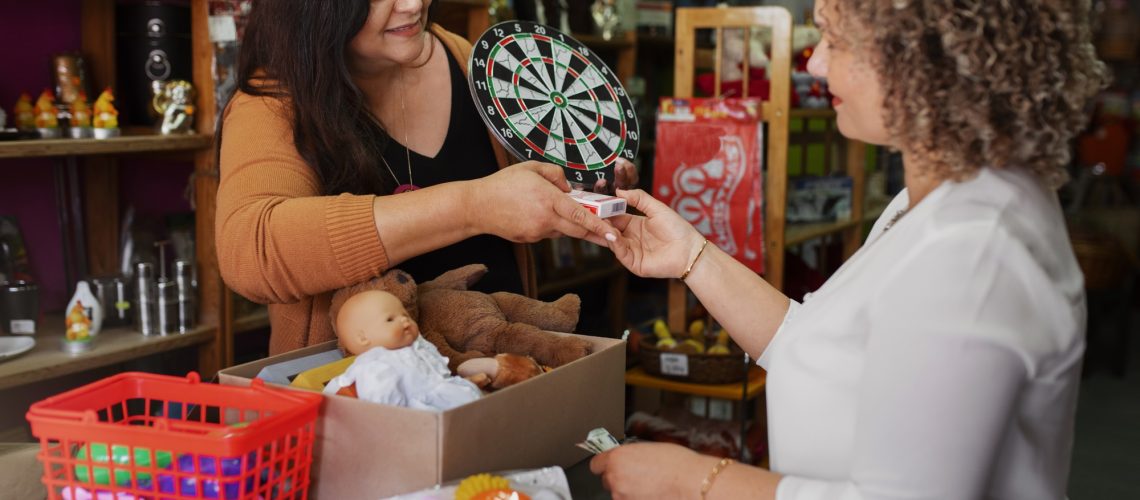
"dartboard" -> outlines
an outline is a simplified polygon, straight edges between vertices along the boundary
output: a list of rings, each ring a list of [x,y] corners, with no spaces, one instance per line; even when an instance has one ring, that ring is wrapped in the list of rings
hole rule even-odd
[[[576,189],[612,191],[614,164],[619,156],[634,160],[638,147],[638,124],[632,104],[617,77],[593,51],[570,36],[550,27],[526,21],[508,21],[491,26],[476,42],[467,66],[471,87],[480,114],[505,146],[519,158],[544,161],[562,166],[569,181]],[[599,180],[605,180],[604,189],[597,189]]]

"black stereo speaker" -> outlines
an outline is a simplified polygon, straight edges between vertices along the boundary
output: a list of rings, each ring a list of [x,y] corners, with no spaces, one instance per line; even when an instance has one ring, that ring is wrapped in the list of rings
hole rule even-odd
[[[188,1],[162,0],[122,1],[116,4],[116,64],[117,70],[115,95],[121,124],[136,125],[153,125],[158,120],[151,108],[153,82],[179,79],[192,81],[191,11]]]

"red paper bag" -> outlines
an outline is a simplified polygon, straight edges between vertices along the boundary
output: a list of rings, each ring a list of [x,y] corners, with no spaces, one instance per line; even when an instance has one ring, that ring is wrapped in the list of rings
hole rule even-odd
[[[761,99],[663,98],[658,113],[653,185],[653,196],[667,204],[680,214],[712,242],[757,273],[764,272],[761,154],[762,130],[760,122]]]

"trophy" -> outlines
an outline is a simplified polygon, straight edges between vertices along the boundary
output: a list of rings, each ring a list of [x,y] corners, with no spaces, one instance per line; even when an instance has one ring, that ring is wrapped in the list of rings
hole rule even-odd
[[[613,38],[620,21],[616,4],[616,0],[595,0],[591,7],[591,14],[596,27],[604,40],[610,40]]]
[[[171,80],[159,86],[155,84],[155,94],[152,100],[153,108],[161,118],[160,127],[160,133],[164,135],[193,133],[195,107],[194,105],[195,91],[192,84],[184,80]]]

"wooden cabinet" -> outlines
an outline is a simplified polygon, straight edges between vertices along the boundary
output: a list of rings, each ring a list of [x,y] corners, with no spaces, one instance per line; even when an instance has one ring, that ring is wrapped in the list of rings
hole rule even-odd
[[[59,347],[63,326],[62,315],[45,317],[39,329],[36,349],[17,359],[0,363],[0,390],[186,347],[196,348],[196,367],[206,380],[230,361],[228,332],[222,321],[223,293],[214,246],[214,203],[218,179],[214,163],[212,132],[215,114],[213,70],[213,47],[209,39],[207,0],[191,1],[193,82],[197,90],[196,134],[160,137],[151,130],[124,129],[124,137],[102,140],[89,139],[29,140],[0,142],[0,169],[13,164],[9,159],[45,157],[57,162],[56,175],[66,175],[76,188],[65,200],[83,232],[74,235],[75,249],[71,259],[77,268],[68,281],[92,275],[110,274],[119,268],[120,204],[119,159],[144,155],[193,163],[193,205],[196,209],[195,243],[198,278],[198,327],[190,333],[163,337],[145,337],[130,328],[105,329],[97,338],[91,351],[74,356],[66,356]],[[115,84],[115,0],[81,0],[81,48],[87,63],[91,89],[101,89]],[[66,288],[73,289],[74,283],[69,281]]]

